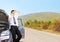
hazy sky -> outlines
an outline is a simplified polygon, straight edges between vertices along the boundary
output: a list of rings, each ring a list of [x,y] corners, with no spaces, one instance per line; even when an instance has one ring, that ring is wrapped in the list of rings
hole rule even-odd
[[[0,0],[0,9],[4,9],[9,15],[11,13],[9,12],[13,9],[20,10],[21,11],[21,15],[24,15],[32,13],[41,12],[45,12],[49,11],[52,12],[56,12],[60,13],[60,0]]]

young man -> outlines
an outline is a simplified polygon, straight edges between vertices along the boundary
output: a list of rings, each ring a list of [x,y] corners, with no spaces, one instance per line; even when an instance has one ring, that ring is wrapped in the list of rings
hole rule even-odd
[[[22,36],[19,30],[18,29],[18,16],[19,12],[15,10],[12,10],[10,16],[9,15],[9,20],[11,27],[10,31],[11,31],[13,39],[13,42],[19,42],[19,41],[22,37]],[[17,34],[17,39],[16,37]]]

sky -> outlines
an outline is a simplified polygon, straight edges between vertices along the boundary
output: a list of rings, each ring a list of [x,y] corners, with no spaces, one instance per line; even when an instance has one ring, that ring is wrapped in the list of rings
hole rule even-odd
[[[0,9],[2,9],[6,11],[9,16],[11,10],[13,9],[21,11],[21,15],[20,13],[21,17],[23,15],[27,15],[31,13],[44,12],[55,12],[60,13],[60,0],[0,0]]]

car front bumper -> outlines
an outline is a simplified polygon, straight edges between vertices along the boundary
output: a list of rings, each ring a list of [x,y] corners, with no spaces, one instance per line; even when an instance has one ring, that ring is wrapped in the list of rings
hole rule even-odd
[[[0,42],[9,42],[9,36],[1,36],[0,38]]]

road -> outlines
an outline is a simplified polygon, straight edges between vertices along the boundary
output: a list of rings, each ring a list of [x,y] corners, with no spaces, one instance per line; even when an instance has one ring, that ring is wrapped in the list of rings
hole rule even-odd
[[[25,40],[24,38],[23,42],[60,42],[60,35],[57,35],[49,33],[36,30],[28,28],[26,28],[25,31]]]

